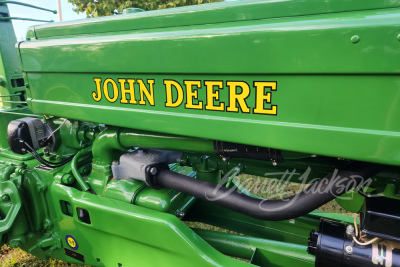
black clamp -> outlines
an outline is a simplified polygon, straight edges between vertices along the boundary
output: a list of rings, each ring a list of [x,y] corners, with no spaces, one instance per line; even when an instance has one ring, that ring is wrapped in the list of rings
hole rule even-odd
[[[170,170],[168,164],[167,164],[163,162],[155,162],[157,163],[153,163],[146,166],[144,171],[145,173],[145,183],[150,187],[154,189],[161,189],[164,187],[159,185],[158,185],[156,180],[156,176],[159,170],[162,169]]]

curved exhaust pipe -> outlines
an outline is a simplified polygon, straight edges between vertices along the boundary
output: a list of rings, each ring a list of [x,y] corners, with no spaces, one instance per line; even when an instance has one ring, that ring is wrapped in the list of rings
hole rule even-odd
[[[332,173],[328,175],[311,185],[314,190],[307,190],[308,188],[293,196],[284,199],[276,200],[257,199],[229,189],[207,182],[203,181],[164,169],[158,169],[156,174],[151,177],[152,184],[155,188],[166,187],[179,191],[203,200],[212,202],[215,204],[231,210],[255,218],[264,220],[275,221],[286,220],[296,218],[307,214],[332,200],[350,190],[362,184],[367,179],[379,173],[385,166],[382,165],[360,162],[353,162],[343,169]]]

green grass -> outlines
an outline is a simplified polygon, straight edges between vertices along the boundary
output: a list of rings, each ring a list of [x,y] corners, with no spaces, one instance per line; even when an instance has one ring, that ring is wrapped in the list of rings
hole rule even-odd
[[[56,259],[51,259],[47,262],[19,249],[15,249],[11,248],[7,245],[3,245],[0,250],[0,267],[17,266],[15,267],[24,266],[34,267],[39,266],[54,266],[59,267],[70,266],[72,267],[77,265],[66,263]],[[264,198],[271,198],[271,193],[263,191],[261,187],[254,186],[254,184],[248,183],[249,179],[260,179],[261,181],[266,178],[247,175],[240,175],[238,178],[251,193]],[[279,188],[279,190],[273,192],[273,197],[272,198],[287,197],[296,193],[304,189],[307,185],[301,185],[294,183],[289,183]],[[334,201],[332,201],[319,208],[320,210],[338,213],[348,213]],[[191,227],[216,231],[220,231],[237,234],[237,233],[224,229],[212,226],[206,224],[189,222],[188,225]]]
[[[8,266],[20,267],[24,266],[31,267],[43,267],[41,266],[50,267],[56,266],[59,267],[64,267],[69,266],[74,267],[78,267],[78,265],[71,264],[60,261],[62,260],[52,259],[45,261],[40,259],[18,248],[16,249],[12,248],[7,245],[3,245],[0,249],[0,267],[10,267]]]
[[[275,189],[268,191],[266,187],[263,187],[262,181],[269,181],[274,180],[261,177],[251,175],[243,174],[236,178],[239,182],[243,184],[245,188],[253,194],[266,199],[276,199],[285,198],[293,195],[298,193],[303,190],[309,186],[308,184],[289,183],[283,183],[278,186],[275,184],[271,183]],[[354,215],[343,208],[334,200],[333,200],[328,203],[318,208],[318,210],[349,215]]]

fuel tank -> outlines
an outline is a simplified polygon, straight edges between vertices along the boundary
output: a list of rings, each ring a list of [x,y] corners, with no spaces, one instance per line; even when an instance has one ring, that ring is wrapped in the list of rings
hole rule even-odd
[[[395,165],[400,165],[400,123],[397,116],[400,112],[400,1],[302,0],[253,1],[234,1],[89,19],[30,27],[26,40],[18,45],[23,71],[29,85],[27,100],[29,106],[34,112],[118,126],[308,153]]]

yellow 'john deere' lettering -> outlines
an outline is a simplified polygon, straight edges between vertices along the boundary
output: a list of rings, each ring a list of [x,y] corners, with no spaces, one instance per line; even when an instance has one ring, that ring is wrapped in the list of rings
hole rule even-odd
[[[106,98],[109,102],[114,103],[117,99],[119,95],[119,92],[118,87],[115,81],[109,78],[105,80],[103,86],[104,94]],[[110,84],[112,85],[113,97],[110,97],[109,88],[108,84]]]
[[[102,95],[101,91],[102,93],[101,86],[101,78],[94,78],[94,81],[96,85],[96,92],[92,92],[92,96],[95,101],[97,102],[101,100]]]
[[[109,78],[105,79],[103,83],[101,78],[93,78],[96,85],[96,91],[92,92],[92,96],[95,101],[99,102],[102,98],[103,93],[106,99],[106,100],[112,103],[116,102],[120,95],[120,104],[136,104],[139,102],[140,105],[145,105],[146,103],[145,98],[151,106],[155,106],[154,93],[154,80],[150,79],[146,80],[148,87],[145,84],[142,79],[137,79],[139,86],[139,92],[140,98],[138,102],[135,96],[135,79],[126,79],[122,78],[118,79],[120,86],[119,88],[117,84],[113,79]],[[127,95],[129,95],[129,103],[128,100]],[[128,83],[128,86],[125,84]]]
[[[224,111],[224,103],[219,103],[219,105],[215,105],[215,101],[219,101],[220,97],[219,92],[219,90],[214,91],[215,86],[216,87],[220,89],[223,89],[223,81],[205,81],[204,83],[206,87],[207,93],[207,99],[205,109],[207,110]]]
[[[166,93],[166,99],[165,106],[168,107],[177,107],[181,105],[183,101],[184,95],[183,90],[180,84],[177,82],[173,80],[164,80],[164,82]],[[177,97],[175,101],[173,101],[173,91],[172,87],[174,87],[176,91],[177,95]]]
[[[227,111],[230,112],[238,112],[238,109],[237,104],[238,104],[241,110],[241,112],[245,113],[249,113],[250,111],[249,107],[247,105],[246,100],[250,93],[250,89],[248,84],[244,82],[231,81],[227,81],[227,86],[229,86],[229,106],[227,107]],[[237,92],[237,88],[241,88],[241,92],[239,93]]]
[[[198,92],[197,90],[201,87],[201,81],[184,81],[186,87],[187,97],[187,101],[185,107],[188,109],[203,109],[203,102],[201,101],[196,101],[199,103],[195,104],[193,102],[194,99],[198,100]],[[197,87],[198,88],[193,88],[193,87]]]
[[[145,95],[148,101],[151,106],[154,106],[154,89],[153,84],[154,86],[154,80],[150,79],[147,80],[150,89],[147,88],[144,83],[143,80],[139,79],[138,78],[138,82],[140,86],[139,88],[140,94],[140,99],[139,104],[141,105],[145,105],[146,103],[144,100],[144,95]]]
[[[267,115],[277,115],[277,105],[272,104],[272,93],[277,91],[277,81],[254,81],[252,88],[246,81],[226,81],[224,85],[224,80],[184,80],[182,84],[177,81],[169,79],[164,79],[163,82],[164,89],[155,89],[157,85],[154,79],[146,79],[120,78],[115,81],[111,78],[106,78],[103,82],[101,78],[93,78],[96,90],[92,92],[92,98],[97,102],[101,101],[104,97],[108,102],[113,103],[120,99],[119,103],[123,104],[144,105],[155,106],[155,96],[160,99],[164,98],[164,107],[169,108],[179,108],[212,111],[221,111],[237,113],[249,113]],[[157,86],[162,86],[160,82]]]
[[[253,113],[257,114],[276,115],[277,113],[277,106],[272,104],[270,109],[266,109],[264,106],[265,103],[270,104],[271,102],[271,92],[265,92],[265,88],[269,88],[273,91],[276,91],[277,82],[254,82],[254,86],[256,89],[256,104],[254,110],[253,108]]]
[[[130,96],[129,104],[137,104],[137,102],[135,98],[135,94],[134,87],[135,79],[118,79],[119,83],[120,83],[121,93],[121,99],[120,103],[127,104],[128,102],[127,98],[126,97],[128,93]],[[126,88],[125,84],[127,81],[129,85],[129,88]]]

